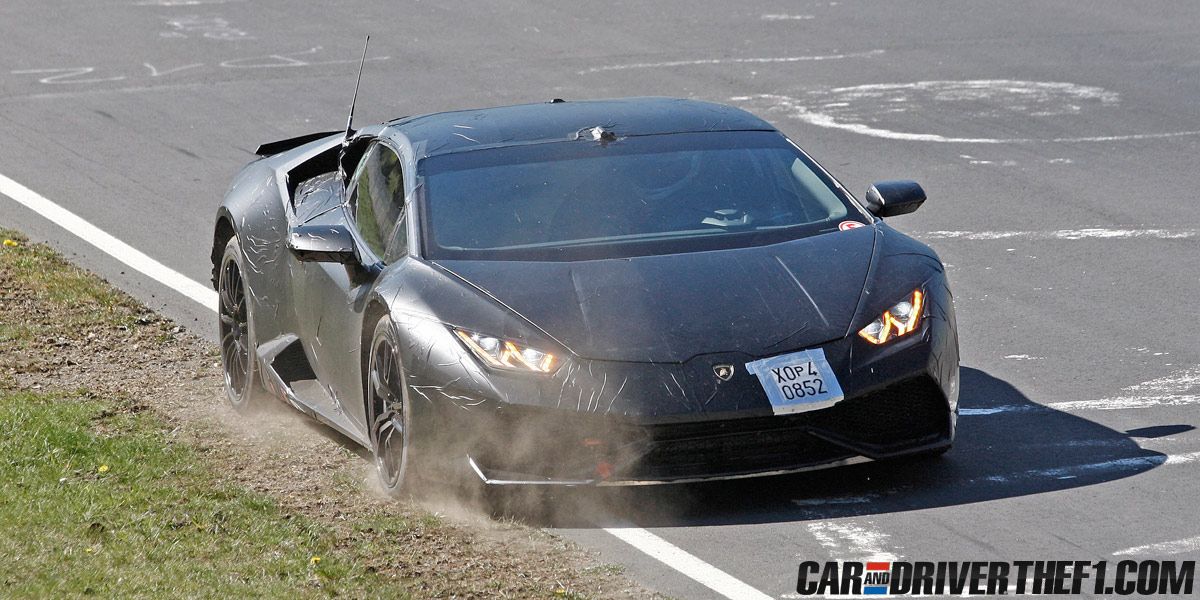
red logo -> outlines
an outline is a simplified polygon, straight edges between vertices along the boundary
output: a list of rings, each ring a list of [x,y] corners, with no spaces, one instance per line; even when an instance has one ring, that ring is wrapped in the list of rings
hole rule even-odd
[[[863,223],[856,221],[844,221],[839,224],[839,230],[844,231],[865,226]]]

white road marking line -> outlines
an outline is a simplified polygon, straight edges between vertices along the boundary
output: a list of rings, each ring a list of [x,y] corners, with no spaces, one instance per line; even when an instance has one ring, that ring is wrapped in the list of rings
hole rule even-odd
[[[646,530],[634,525],[603,527],[603,530],[656,560],[712,590],[724,597],[733,600],[765,600],[771,597]]]
[[[185,70],[204,66],[204,63],[194,63],[172,68],[165,69],[161,71],[159,70],[153,65],[147,62],[142,64],[150,71],[150,77],[158,77],[180,72]]]
[[[799,14],[763,14],[760,18],[765,21],[779,21],[802,20],[811,20],[816,17],[813,15]]]
[[[1091,463],[1032,469],[1021,471],[949,480],[945,481],[942,487],[947,489],[959,487],[979,488],[979,486],[992,484],[1009,485],[1015,482],[1041,479],[1070,480],[1081,476],[1126,471],[1147,471],[1162,466],[1190,465],[1200,461],[1200,452],[1178,453],[1115,459]],[[814,523],[809,527],[817,526],[817,530],[812,532],[826,547],[837,551],[838,555],[831,558],[856,559],[862,558],[840,550],[841,546],[839,542],[823,523]],[[912,485],[902,485],[879,490],[876,494],[881,498],[911,493]],[[805,502],[793,500],[794,503]],[[803,508],[809,507],[804,503]]]
[[[878,138],[905,141],[966,144],[1024,144],[1049,142],[1066,143],[1103,142],[1164,139],[1200,135],[1200,131],[1185,131],[1103,136],[1063,137],[1046,139],[1018,138],[953,137],[938,134],[901,132],[843,119],[813,107],[798,98],[775,94],[731,97],[730,102],[763,100],[771,103],[770,109],[784,112],[790,117],[815,126],[846,131]],[[868,95],[878,95],[881,91],[936,90],[938,85],[960,87],[941,94],[948,100],[963,99],[985,100],[987,92],[1003,92],[1037,96],[1053,90],[1074,97],[1097,100],[1106,104],[1114,104],[1116,96],[1100,88],[1057,82],[1029,82],[998,80],[979,81],[930,81],[905,84],[879,84],[829,90],[840,99],[873,99]]]
[[[1123,395],[1100,401],[1102,409],[1117,409],[1144,408],[1153,406],[1194,404],[1200,400],[1200,366],[1195,366],[1190,368],[1124,388]]]
[[[7,96],[0,96],[0,104],[14,103],[29,100],[49,100],[100,95],[127,94],[138,94],[146,92],[173,91],[211,87],[215,85],[231,85],[237,82],[205,82],[201,83],[162,84],[142,86],[132,86],[113,88],[104,88],[82,89],[64,92],[47,92],[31,94]]]
[[[72,67],[70,68],[50,68],[15,70],[10,72],[14,74],[45,74],[50,76],[38,79],[41,84],[81,84],[124,80],[126,76],[78,78],[78,76],[90,74],[95,71],[95,67]]]
[[[217,308],[218,297],[216,292],[153,259],[37,193],[5,176],[0,174],[0,193],[27,207],[123,263],[215,312]],[[647,531],[635,526],[621,527],[603,527],[605,531],[664,564],[732,600],[763,600],[771,597]]]
[[[987,100],[1004,93],[1004,100],[1017,97],[1028,103],[1048,102],[1060,98],[1074,100],[1096,100],[1104,104],[1114,104],[1120,102],[1119,94],[1099,87],[1082,85],[1068,82],[1030,81],[1003,79],[982,79],[978,80],[938,80],[903,83],[882,83],[840,87],[828,90],[840,98],[851,100],[879,98],[893,100],[885,94],[898,94],[906,96],[915,91],[931,92],[938,101],[942,102]]]
[[[1142,469],[1150,469],[1164,465],[1177,465],[1190,464],[1200,461],[1200,452],[1187,453],[1170,455],[1134,457],[1074,465],[1033,469],[1013,473],[972,478],[962,482],[971,485],[982,483],[1010,483],[1016,480],[1051,478],[1056,479],[1072,479],[1085,475],[1115,471],[1132,471]]]
[[[879,499],[882,495],[875,493],[855,496],[840,496],[821,498],[791,499],[792,504],[801,507],[822,507],[836,505],[843,505],[868,503]]]
[[[163,7],[186,6],[192,6],[216,4],[221,4],[239,2],[243,2],[246,0],[141,0],[132,4],[138,6],[159,6]]]
[[[1033,412],[1052,410],[1067,412],[1089,410],[1126,410],[1152,408],[1166,406],[1184,406],[1200,404],[1200,395],[1192,394],[1180,394],[1155,397],[1124,397],[1096,400],[1066,401],[1045,404],[1003,405],[981,408],[960,408],[959,416],[986,416],[995,414]]]
[[[1164,463],[1163,464],[1171,465],[1188,464],[1200,461],[1200,452],[1193,452],[1191,453],[1172,455],[1168,455]]]
[[[729,58],[633,63],[593,67],[576,72],[580,74],[587,74],[601,72],[686,66],[732,64],[763,64],[804,62],[834,60],[852,58],[867,58],[883,54],[885,50],[872,50],[864,52],[822,55],[783,57]]]
[[[1200,135],[1200,131],[1182,131],[1178,132],[1171,132],[1140,134],[1119,135],[1109,136],[1094,136],[1053,138],[1047,141],[1064,143],[1089,142],[1128,141],[1146,140],[1167,139],[1181,137],[1188,137]]]
[[[1127,396],[1098,400],[1067,401],[1049,404],[1049,408],[1062,411],[1093,410],[1124,410],[1150,408],[1164,406],[1185,406],[1200,403],[1200,395],[1194,394],[1165,394],[1160,396]]]
[[[1026,412],[1048,410],[1048,407],[1043,405],[1002,405],[998,406],[983,408],[959,408],[959,417],[976,416],[985,416],[989,415],[1013,412]]]
[[[1191,238],[1200,235],[1200,230],[1194,229],[1124,229],[1084,228],[1078,229],[1039,231],[933,231],[913,234],[922,239],[949,239],[979,241],[998,240],[1018,238],[1022,239],[1055,240],[1111,239],[1129,239],[1140,238],[1163,239],[1178,239]]]
[[[173,289],[188,298],[213,311],[217,309],[218,296],[214,290],[189,278],[114,237],[69,211],[4,175],[0,175],[0,193],[35,212],[133,269]]]
[[[1191,538],[1133,547],[1113,552],[1113,556],[1134,555],[1143,555],[1152,556],[1173,555],[1200,551],[1200,536],[1191,537]]]
[[[875,529],[871,523],[865,524],[852,522],[844,523],[822,521],[808,524],[807,528],[820,544],[828,550],[832,560],[869,560],[892,561],[899,560],[900,556],[885,549],[886,540],[891,536]]]
[[[357,59],[344,59],[317,61],[309,61],[296,57],[315,55],[324,51],[323,46],[315,46],[307,50],[288,53],[278,53],[247,58],[227,60],[219,63],[219,67],[234,69],[281,68],[293,68],[323,65],[350,64],[360,61]],[[384,61],[389,60],[391,56],[372,56],[365,59],[366,62]]]
[[[1092,410],[1123,410],[1140,409],[1167,406],[1184,406],[1200,404],[1200,366],[1195,366],[1172,374],[1123,388],[1120,395],[1104,399],[1054,402],[1045,404],[1006,405],[978,408],[960,408],[959,416],[983,416],[1004,413],[1015,413],[1048,410],[1069,411]]]
[[[251,40],[256,39],[245,31],[233,27],[228,20],[221,17],[203,17],[195,15],[166,18],[166,23],[172,30],[160,32],[160,36],[166,38],[185,38],[199,36],[209,39],[228,41],[235,40]]]
[[[1182,440],[1172,437],[1148,438],[1136,442],[1128,437],[1123,436],[1107,439],[1088,439],[1066,440],[1056,442],[1029,444],[1024,444],[1019,447],[1026,450],[1035,449],[1045,449],[1049,450],[1065,448],[1127,448],[1135,445],[1144,449],[1158,451],[1157,447],[1174,445],[1186,440]]]
[[[851,123],[838,121],[831,115],[811,109],[796,99],[784,95],[762,94],[754,96],[730,98],[733,102],[755,99],[762,99],[771,101],[776,109],[784,110],[791,117],[814,126],[842,130],[878,138],[906,141],[915,141],[945,143],[960,143],[991,144],[1010,143],[1015,141],[1026,142],[1030,140],[1006,140],[990,138],[955,138],[934,134],[907,133],[883,129],[860,123]]]

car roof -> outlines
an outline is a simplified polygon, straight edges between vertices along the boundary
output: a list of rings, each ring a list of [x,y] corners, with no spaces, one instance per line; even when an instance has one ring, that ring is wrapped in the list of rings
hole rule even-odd
[[[387,124],[387,128],[408,138],[419,158],[475,149],[577,139],[579,133],[600,127],[618,137],[689,132],[765,130],[774,131],[774,127],[757,116],[735,107],[688,99],[645,97],[584,101],[560,101],[438,113],[401,118]]]

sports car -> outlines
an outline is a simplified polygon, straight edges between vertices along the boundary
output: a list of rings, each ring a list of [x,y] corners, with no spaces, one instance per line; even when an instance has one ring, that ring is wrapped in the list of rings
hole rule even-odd
[[[945,451],[954,440],[958,391],[958,340],[944,265],[930,248],[894,229],[882,219],[917,210],[927,196],[915,181],[880,181],[859,200],[775,126],[738,108],[688,99],[633,98],[601,101],[561,101],[406,117],[352,131],[319,133],[262,145],[259,158],[239,172],[217,213],[212,253],[213,283],[219,295],[221,353],[227,399],[237,410],[251,411],[273,396],[322,421],[372,452],[382,486],[389,493],[407,492],[422,473],[450,474],[486,485],[639,485],[761,476]]]

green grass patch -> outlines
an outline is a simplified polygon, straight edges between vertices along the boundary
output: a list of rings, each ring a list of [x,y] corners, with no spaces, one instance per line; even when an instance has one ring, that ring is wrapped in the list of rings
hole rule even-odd
[[[132,327],[146,311],[141,305],[112,286],[70,263],[45,245],[31,243],[21,234],[0,227],[0,300],[4,303],[26,303],[37,309],[35,314],[54,315],[53,319],[30,319],[19,321],[10,318],[16,311],[0,311],[0,346],[22,348],[31,341],[60,335],[67,336],[98,327]]]
[[[149,412],[122,412],[109,403],[78,396],[45,395],[25,392],[0,392],[0,560],[6,567],[0,575],[0,597],[297,597],[364,597],[405,595],[362,564],[357,548],[339,548],[335,531],[304,516],[284,514],[270,498],[223,482],[195,450],[170,438],[163,424]]]

